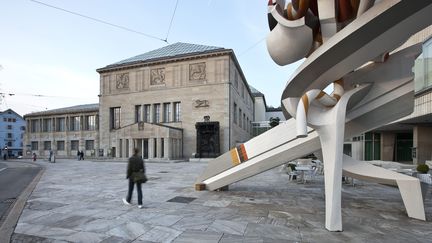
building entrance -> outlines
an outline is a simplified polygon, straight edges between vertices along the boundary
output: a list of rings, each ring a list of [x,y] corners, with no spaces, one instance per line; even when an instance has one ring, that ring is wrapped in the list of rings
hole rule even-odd
[[[197,135],[196,142],[197,140],[197,145],[196,158],[214,158],[220,155],[219,132],[219,122],[199,122],[195,124]]]

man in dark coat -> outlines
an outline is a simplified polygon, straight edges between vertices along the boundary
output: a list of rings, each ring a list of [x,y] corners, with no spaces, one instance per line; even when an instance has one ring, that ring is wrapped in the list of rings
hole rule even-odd
[[[126,179],[129,179],[128,193],[126,198],[123,198],[123,202],[127,205],[131,205],[131,200],[134,187],[134,183],[135,184],[137,185],[138,203],[138,208],[142,208],[142,192],[141,185],[142,181],[138,179],[136,173],[133,172],[136,172],[141,173],[145,175],[145,169],[144,162],[140,156],[138,155],[139,151],[136,147],[134,150],[133,156],[129,158],[127,169]]]

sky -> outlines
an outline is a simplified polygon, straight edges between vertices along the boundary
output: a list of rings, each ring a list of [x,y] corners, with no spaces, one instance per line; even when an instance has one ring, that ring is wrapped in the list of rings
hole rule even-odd
[[[121,1],[107,0],[22,0],[0,0],[0,93],[4,93],[1,98],[0,111],[11,109],[21,115],[39,111],[83,104],[98,103],[99,85],[99,76],[97,69],[124,59],[166,46],[165,38],[171,44],[178,42],[215,46],[233,49],[248,83],[264,94],[268,106],[279,107],[280,98],[287,81],[302,61],[282,67],[273,62],[267,51],[265,39],[269,31],[267,23],[267,0],[177,0],[125,0]],[[129,31],[82,17],[44,5],[45,4],[53,6],[133,30]]]

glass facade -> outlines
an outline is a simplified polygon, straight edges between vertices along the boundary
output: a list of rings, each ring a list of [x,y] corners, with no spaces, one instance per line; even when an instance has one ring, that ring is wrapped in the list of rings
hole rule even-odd
[[[380,133],[377,133],[369,132],[365,134],[365,139],[364,143],[365,145],[364,156],[365,160],[380,160],[381,156],[381,147],[380,140],[381,142],[381,137]]]
[[[416,59],[414,68],[415,76],[414,82],[415,84],[415,91],[416,93],[431,89],[432,83],[432,38],[428,39],[423,45],[423,51],[421,55]]]

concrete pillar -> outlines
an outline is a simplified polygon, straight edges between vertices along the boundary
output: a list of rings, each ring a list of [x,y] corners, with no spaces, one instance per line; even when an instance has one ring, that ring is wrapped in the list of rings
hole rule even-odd
[[[172,139],[172,144],[173,158],[177,159],[179,157],[178,154],[177,143],[178,139]]]
[[[432,127],[429,127],[415,126],[413,130],[413,147],[416,148],[416,155],[414,159],[413,157],[413,163],[416,164],[421,164],[425,163],[426,160],[432,160]]]
[[[156,153],[157,151],[157,156],[155,157],[159,158],[162,158],[161,154],[162,150],[161,138],[157,138],[156,140],[157,144],[157,149]]]
[[[170,138],[166,137],[165,139],[164,137],[164,158],[169,160],[170,159],[172,158],[171,149],[171,144],[172,142]]]
[[[394,152],[395,146],[396,134],[391,132],[382,132],[381,135],[381,160],[386,161],[394,161]]]
[[[148,147],[149,145],[148,151],[149,155],[149,159],[155,158],[154,151],[154,146],[155,146],[154,142],[154,138],[149,138],[148,141]]]

